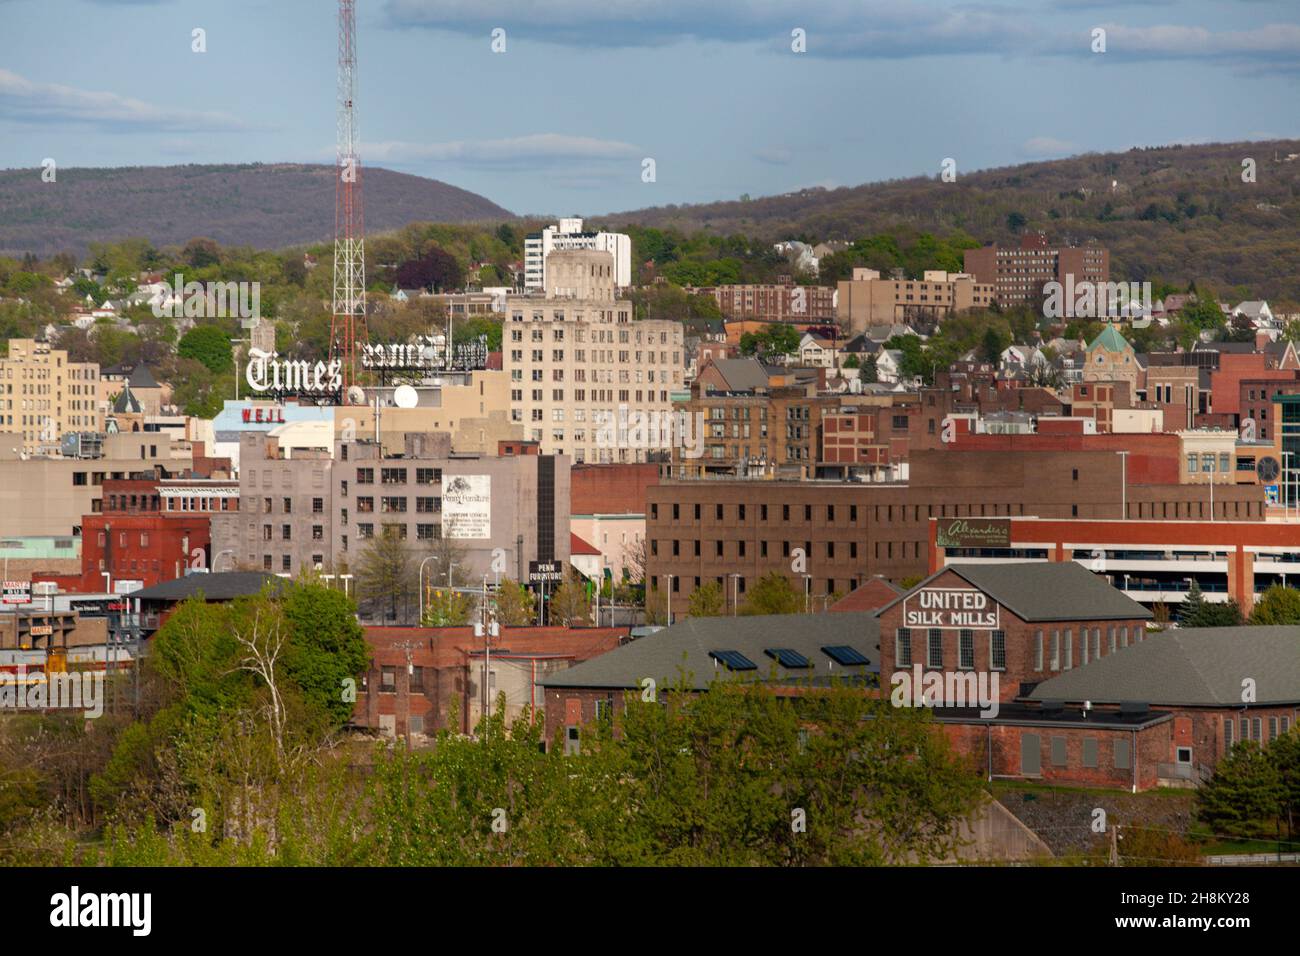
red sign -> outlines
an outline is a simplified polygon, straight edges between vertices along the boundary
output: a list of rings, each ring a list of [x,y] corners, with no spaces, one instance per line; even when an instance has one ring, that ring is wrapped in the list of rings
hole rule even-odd
[[[245,423],[285,423],[282,407],[259,407],[253,408],[246,408],[242,410],[242,418]]]

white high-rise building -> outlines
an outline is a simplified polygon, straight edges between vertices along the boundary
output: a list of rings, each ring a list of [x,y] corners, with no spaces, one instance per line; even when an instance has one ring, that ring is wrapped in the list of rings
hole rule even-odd
[[[547,256],[555,250],[596,250],[610,253],[614,259],[614,278],[616,287],[623,288],[631,286],[631,240],[627,234],[583,231],[583,220],[579,218],[562,218],[556,226],[548,226],[539,233],[530,234],[525,241],[525,271],[524,292],[541,291],[545,286],[545,265]]]

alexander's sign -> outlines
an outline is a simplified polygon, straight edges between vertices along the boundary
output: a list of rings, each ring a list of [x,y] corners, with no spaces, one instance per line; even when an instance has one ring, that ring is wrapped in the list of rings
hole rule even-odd
[[[970,588],[926,588],[906,597],[903,606],[903,626],[910,628],[965,629],[978,629],[991,630],[1000,628],[1000,607],[981,591]]]
[[[1009,519],[959,518],[950,518],[937,520],[936,548],[1009,548],[1011,544],[1011,524]]]

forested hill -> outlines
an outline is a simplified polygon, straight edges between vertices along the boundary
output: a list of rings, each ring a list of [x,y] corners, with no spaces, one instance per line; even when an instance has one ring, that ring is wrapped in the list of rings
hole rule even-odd
[[[270,249],[325,240],[333,237],[335,196],[334,167],[325,165],[253,164],[104,168],[59,168],[55,183],[42,182],[40,169],[0,170],[0,255],[20,256],[28,251],[42,257],[65,251],[84,254],[90,242],[142,235],[156,245],[183,244],[196,235],[211,238],[222,244]],[[483,197],[439,181],[377,168],[364,168],[363,174],[365,223],[368,232],[391,231],[417,219],[448,223],[511,218],[511,213]]]
[[[1093,154],[982,171],[957,170],[956,182],[941,182],[937,164],[934,175],[835,189],[814,188],[777,196],[697,205],[657,207],[591,218],[609,228],[629,224],[727,235],[735,233],[772,240],[790,238],[854,240],[877,233],[949,235],[960,230],[980,241],[1009,242],[1020,229],[1042,229],[1056,242],[1097,239],[1112,250],[1112,278],[1139,280],[1156,277],[1180,285],[1193,280],[1224,288],[1246,286],[1259,296],[1300,302],[1300,157],[1300,140],[1225,144],[1185,145]],[[1244,159],[1254,159],[1254,182],[1243,182]]]

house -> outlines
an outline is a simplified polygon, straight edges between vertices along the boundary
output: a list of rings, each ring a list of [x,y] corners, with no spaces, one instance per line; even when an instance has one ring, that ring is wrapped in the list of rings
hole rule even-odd
[[[1266,301],[1258,300],[1242,301],[1232,309],[1231,314],[1234,319],[1241,319],[1249,323],[1252,328],[1270,327],[1276,324],[1275,318]]]
[[[806,332],[801,339],[799,347],[799,353],[800,364],[807,367],[814,367],[833,368],[838,364],[839,350],[835,339],[823,338]]]

